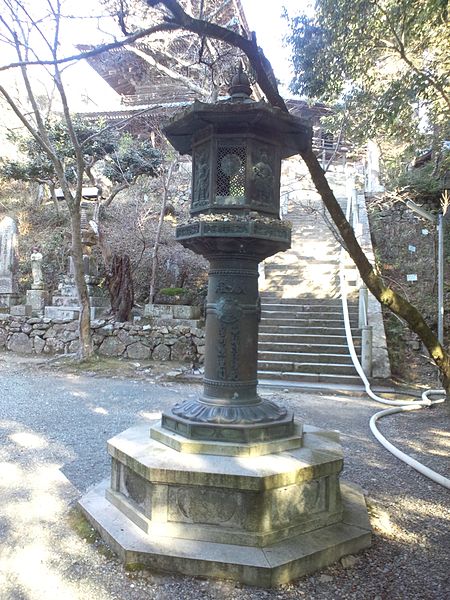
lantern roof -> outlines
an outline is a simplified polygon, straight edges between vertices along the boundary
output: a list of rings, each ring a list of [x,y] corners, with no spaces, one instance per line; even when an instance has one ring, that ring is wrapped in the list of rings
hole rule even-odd
[[[253,133],[269,137],[270,141],[278,144],[280,148],[281,158],[286,158],[306,149],[311,142],[312,134],[312,128],[308,121],[293,116],[263,101],[256,102],[247,97],[240,100],[233,96],[229,99],[214,104],[196,101],[186,109],[174,116],[164,129],[166,136],[175,149],[181,154],[191,154],[195,135],[206,128],[212,128],[216,134],[237,133],[244,135]]]

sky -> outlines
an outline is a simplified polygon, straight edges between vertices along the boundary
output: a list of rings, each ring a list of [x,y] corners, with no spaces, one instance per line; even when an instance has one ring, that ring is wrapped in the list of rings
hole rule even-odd
[[[294,16],[300,12],[311,12],[312,0],[267,0],[263,2],[259,0],[241,0],[251,30],[256,32],[257,42],[263,49],[266,56],[270,61],[274,70],[276,77],[282,82],[281,91],[285,93],[292,76],[290,61],[290,49],[283,47],[283,38],[287,31],[287,21],[282,17],[284,6],[290,16]]]

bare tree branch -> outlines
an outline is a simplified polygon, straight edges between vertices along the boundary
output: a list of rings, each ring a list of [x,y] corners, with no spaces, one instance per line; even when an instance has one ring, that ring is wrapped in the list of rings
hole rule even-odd
[[[160,32],[171,31],[180,28],[168,23],[162,23],[151,27],[138,31],[124,39],[109,43],[100,45],[87,51],[78,53],[57,59],[53,59],[20,60],[0,66],[0,72],[11,69],[20,67],[39,66],[51,65],[68,63],[92,57],[110,50],[122,47],[144,37],[148,36],[154,33]]]
[[[283,99],[279,94],[275,76],[270,63],[265,56],[262,50],[256,43],[256,36],[253,34],[250,40],[235,32],[226,28],[210,22],[194,18],[187,14],[175,0],[146,0],[148,5],[152,7],[162,4],[171,12],[172,16],[167,18],[167,22],[171,25],[191,31],[201,36],[205,36],[220,40],[243,51],[251,63],[256,75],[259,85],[263,89],[268,101],[274,106],[287,110]]]

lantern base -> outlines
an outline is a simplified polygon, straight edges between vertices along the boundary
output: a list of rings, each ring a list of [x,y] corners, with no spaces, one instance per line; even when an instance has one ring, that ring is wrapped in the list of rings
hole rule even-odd
[[[170,411],[163,413],[161,423],[163,428],[191,439],[241,443],[265,442],[293,436],[295,428],[293,412],[268,400],[259,400],[259,402],[238,405],[215,403],[209,403],[207,399],[189,399],[175,405]]]
[[[338,482],[343,460],[337,433],[304,426],[303,447],[264,456],[239,457],[185,454],[168,447],[149,437],[149,423],[128,430],[109,441],[108,449],[112,459],[111,484],[104,482],[87,493],[80,502],[80,506],[92,524],[126,564],[196,576],[233,579],[251,585],[267,587],[282,584],[330,564],[347,554],[356,552],[370,545],[371,533],[364,498],[361,492]]]
[[[189,438],[169,430],[158,425],[153,426],[150,431],[150,437],[155,440],[179,452],[190,454],[205,454],[221,456],[233,456],[252,457],[278,453],[299,448],[302,446],[302,442],[303,424],[296,423],[292,435],[279,439],[262,441],[238,442],[229,442],[213,440],[201,440]]]

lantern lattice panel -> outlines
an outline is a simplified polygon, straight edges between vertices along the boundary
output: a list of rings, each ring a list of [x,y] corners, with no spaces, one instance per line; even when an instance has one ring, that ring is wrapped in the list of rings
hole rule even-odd
[[[216,202],[220,204],[224,203],[235,204],[241,204],[245,202],[245,191],[246,161],[247,157],[246,146],[242,144],[219,146],[217,152],[216,177]]]

